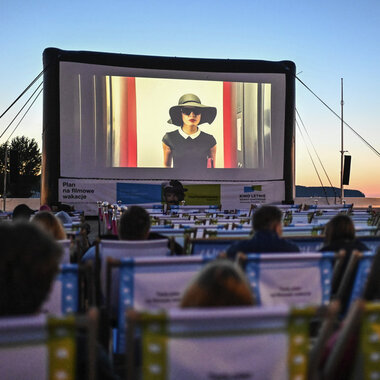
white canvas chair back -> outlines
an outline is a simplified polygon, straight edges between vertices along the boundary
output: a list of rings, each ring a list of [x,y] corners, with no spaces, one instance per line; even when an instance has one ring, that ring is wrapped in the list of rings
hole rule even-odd
[[[59,240],[58,242],[62,247],[63,252],[61,262],[63,264],[70,264],[70,256],[71,240],[67,239],[63,240]]]
[[[60,266],[60,271],[55,280],[53,281],[51,289],[47,299],[44,303],[41,309],[42,312],[58,315],[65,314],[74,313],[78,311],[79,303],[79,299],[78,295],[79,289],[78,268],[78,264],[64,264]]]
[[[275,254],[266,253],[262,254],[248,254],[245,269],[251,287],[258,305],[267,306],[271,306],[285,304],[291,306],[312,304],[317,305],[328,304],[330,297],[331,283],[334,255],[333,253],[277,253]]]
[[[115,290],[120,294],[118,306],[118,325],[117,348],[118,352],[123,352],[125,345],[125,319],[126,311],[131,308],[137,309],[156,310],[167,310],[174,307],[178,307],[183,293],[191,280],[198,272],[210,259],[200,256],[188,256],[186,257],[144,258],[125,259],[121,260],[119,274],[119,284]]]
[[[0,318],[0,357],[1,379],[8,380],[18,379],[43,380],[49,380],[49,374],[48,351],[45,343],[47,339],[47,332],[45,328],[46,320],[46,316],[40,316],[36,317]]]
[[[106,261],[108,257],[115,259],[131,258],[138,257],[160,257],[169,255],[168,240],[166,239],[158,239],[156,240],[132,241],[125,241],[103,240],[99,242],[99,250],[101,262],[101,275],[100,277],[103,294],[105,294]],[[118,279],[118,274],[116,270],[113,279],[114,283],[117,287]]]
[[[101,260],[105,261],[107,257],[111,257],[116,259],[120,259],[126,257],[133,257],[140,256],[145,257],[150,256],[148,257],[166,256],[169,252],[167,239],[159,239],[155,240],[132,241],[114,240],[102,240],[99,244]]]
[[[42,380],[59,379],[72,380],[76,379],[76,357],[77,353],[76,344],[76,323],[73,318],[67,319],[61,319],[39,315],[40,316],[5,318],[0,318],[0,378],[3,380]]]
[[[243,379],[278,380],[306,379],[309,341],[309,320],[316,313],[313,308],[290,311],[287,307],[279,307],[261,308],[251,307],[171,310],[160,314],[141,313],[136,315],[137,325],[142,327],[142,379],[176,380]],[[135,376],[131,370],[131,379]],[[127,321],[133,326],[132,320]]]
[[[229,247],[235,242],[243,240],[240,238],[216,238],[210,239],[205,238],[201,239],[194,239],[190,240],[188,244],[191,246],[191,255],[199,255],[211,257],[215,257],[222,253],[222,252],[226,252]]]

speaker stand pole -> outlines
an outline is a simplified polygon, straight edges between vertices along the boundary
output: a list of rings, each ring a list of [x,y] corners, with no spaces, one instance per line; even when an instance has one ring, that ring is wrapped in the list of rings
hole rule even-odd
[[[340,150],[341,156],[341,162],[340,181],[341,194],[340,201],[342,205],[343,203],[344,195],[343,176],[343,172],[344,152],[344,148],[343,129],[344,125],[343,112],[344,101],[343,100],[343,78],[341,78],[341,152]]]
[[[7,173],[8,155],[8,140],[5,144],[5,148],[4,167],[4,172],[3,191],[3,209],[5,213],[6,211],[6,191],[7,191],[6,187]]]

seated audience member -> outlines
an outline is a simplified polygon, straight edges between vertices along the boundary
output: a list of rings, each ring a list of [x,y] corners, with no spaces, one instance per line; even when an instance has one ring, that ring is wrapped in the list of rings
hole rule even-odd
[[[218,307],[241,306],[247,306],[254,305],[254,299],[251,290],[244,273],[239,267],[228,260],[218,259],[206,265],[195,277],[183,294],[180,306],[183,308],[194,307]]]
[[[22,220],[27,221],[29,220],[31,215],[33,215],[34,211],[29,207],[25,204],[20,204],[14,208],[12,215],[12,220],[15,221],[20,221]]]
[[[31,224],[22,222],[15,224],[0,224],[0,238],[2,246],[0,257],[0,315],[5,316],[25,314],[33,314],[38,312],[40,307],[47,297],[53,280],[59,269],[59,262],[61,254],[61,247],[39,228]]]
[[[6,317],[37,314],[48,295],[54,279],[59,270],[59,265],[62,247],[38,227],[30,223],[19,223],[12,224],[0,224],[0,238],[2,246],[0,257],[0,317]],[[114,375],[111,365],[105,352],[97,345],[97,369],[98,379],[111,380],[116,380],[119,378]],[[85,358],[86,342],[82,335],[77,336],[78,348],[77,379],[85,378],[86,364]]]
[[[59,219],[55,215],[48,211],[40,211],[32,217],[32,222],[40,226],[43,230],[47,232],[56,240],[63,240],[67,239],[67,236],[63,226]]]
[[[120,219],[119,228],[118,232],[120,240],[147,240],[149,236],[150,226],[150,217],[148,212],[144,208],[137,206],[131,206],[123,213]]]
[[[127,210],[123,212],[119,222],[118,232],[118,236],[119,240],[138,241],[144,240],[148,240],[165,239],[166,237],[159,234],[150,232],[150,217],[148,212],[143,208],[139,206],[130,206]],[[95,247],[93,246],[86,252],[82,259],[83,261],[95,259]],[[182,254],[182,247],[179,246],[179,250],[176,246],[176,254]]]
[[[262,206],[255,211],[252,218],[252,223],[254,234],[252,238],[239,242],[237,242],[230,246],[227,251],[227,257],[234,259],[238,252],[249,253],[264,253],[287,252],[299,252],[298,246],[280,237],[282,234],[282,213],[280,209],[274,206]]]
[[[166,183],[162,184],[164,201],[168,205],[178,205],[181,203],[180,202],[184,201],[185,194],[184,193],[188,190],[183,187],[183,185],[177,180],[172,180],[168,183]]]
[[[350,217],[344,214],[340,214],[333,217],[325,226],[325,233],[324,246],[319,250],[323,252],[330,251],[337,252],[343,249],[346,253],[341,264],[341,271],[335,275],[335,280],[332,285],[331,292],[334,297],[339,289],[346,269],[352,254],[353,250],[365,251],[369,250],[367,246],[355,238],[355,227]],[[349,299],[349,293],[345,293],[341,299],[342,305],[346,306]]]
[[[325,229],[325,236],[324,245],[320,251],[334,251],[336,252],[343,249],[349,252],[353,250],[366,251],[370,249],[367,246],[355,238],[355,228],[351,218],[348,215],[340,214],[335,216],[326,224]]]

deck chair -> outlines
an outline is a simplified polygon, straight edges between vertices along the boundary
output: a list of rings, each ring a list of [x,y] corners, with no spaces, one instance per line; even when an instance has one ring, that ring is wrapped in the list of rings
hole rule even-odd
[[[349,299],[348,308],[357,298],[363,298],[363,294],[370,274],[372,265],[373,265],[375,256],[373,252],[363,252],[360,259],[357,269],[356,274],[352,288],[352,291]],[[372,276],[375,276],[375,273],[373,271]],[[377,267],[376,272],[378,269],[378,264]],[[377,274],[378,277],[378,271]]]
[[[380,246],[380,236],[361,236],[360,235],[359,240],[367,246],[371,251],[376,252],[376,251]]]
[[[108,259],[107,266],[107,293],[108,307],[111,311],[115,305],[112,304],[116,298],[111,294],[119,293],[118,302],[116,307],[117,319],[117,326],[115,352],[123,352],[125,345],[125,320],[126,310],[132,308],[152,310],[168,309],[174,307],[178,307],[183,292],[192,278],[210,259],[200,256],[187,257],[135,258],[116,260]],[[119,277],[116,282],[112,273],[112,268],[119,268]]]
[[[221,253],[226,252],[229,247],[235,242],[240,241],[245,239],[243,238],[234,238],[209,238],[189,239],[188,242],[187,252],[190,252],[191,255],[199,255],[215,257]]]
[[[362,295],[371,264],[373,259],[374,253],[370,252],[361,252],[354,250],[351,254],[347,265],[345,269],[336,294],[334,295],[334,299],[340,299],[342,310],[342,316],[344,316],[352,302]]]
[[[194,309],[171,310],[159,313],[137,312],[133,311],[128,314],[129,338],[128,345],[133,348],[134,327],[141,327],[142,351],[142,367],[141,380],[157,379],[161,380],[226,379],[249,379],[272,380],[305,379],[308,365],[309,335],[309,321],[315,314],[315,308],[290,310],[286,307],[258,308],[254,307]],[[128,380],[140,378],[133,367],[135,353],[133,349],[128,355],[129,365]]]
[[[300,253],[250,254],[242,256],[242,263],[258,305],[265,306],[270,306],[282,304],[291,305],[303,305],[307,304],[324,305],[328,304],[330,298],[331,282],[333,269],[334,253]]]
[[[69,317],[59,318],[45,315],[4,318],[0,318],[0,376],[2,380],[64,380],[84,379],[77,376],[77,356],[80,350],[87,346],[87,357],[85,361],[87,369],[87,380],[95,380],[95,371],[97,312],[93,309],[86,315],[75,317]],[[86,346],[79,348],[77,344],[77,331],[85,332]]]
[[[368,226],[367,222],[363,225],[355,225],[355,233],[357,237],[368,236],[368,235],[375,236],[377,233],[379,229],[378,226]]]
[[[79,308],[79,287],[78,264],[64,264],[60,266],[60,271],[56,278],[53,282],[52,287],[47,299],[42,306],[42,312],[60,315],[63,314],[76,313]]]
[[[173,240],[177,243],[182,247],[184,247],[187,240],[187,239],[191,238],[195,238],[197,232],[197,228],[154,228],[156,229],[151,229],[151,232],[157,233],[166,237],[171,241]],[[173,249],[171,249],[171,253],[173,253]]]
[[[214,237],[223,238],[234,238],[239,237],[247,239],[249,238],[252,232],[252,228],[246,229],[248,228],[241,229],[237,228],[239,229],[228,230],[222,229],[204,229],[204,232],[203,237],[206,238]]]
[[[363,380],[370,380],[380,378],[380,368],[379,364],[380,358],[380,303],[367,303],[362,299],[357,299],[351,306],[351,307],[334,345],[323,369],[323,380],[334,380],[341,379],[354,380],[358,379]]]
[[[319,236],[315,236],[311,237],[307,236],[293,236],[291,237],[285,237],[286,240],[290,240],[293,243],[297,245],[301,252],[317,252],[322,248],[323,244],[323,237]]]
[[[323,356],[325,347],[328,341],[337,328],[339,322],[338,318],[340,309],[340,303],[338,300],[334,300],[328,305],[322,318],[321,326],[319,330],[316,338],[312,345],[309,355],[309,360],[307,380],[321,380],[321,369],[322,363],[321,363]]]
[[[308,224],[310,225],[300,226],[294,226],[290,225],[286,226],[283,227],[283,237],[302,236],[316,236],[321,235],[321,234],[323,230],[323,226],[319,225],[312,225]]]
[[[96,243],[95,254],[96,257],[95,262],[95,286],[98,302],[101,303],[101,294],[105,295],[105,285],[106,261],[108,257],[115,259],[121,259],[127,257],[152,257],[165,256],[169,254],[168,243],[168,239],[159,239],[155,240],[134,241],[106,240],[101,240]],[[115,273],[115,278],[118,276]]]
[[[367,301],[372,301],[380,298],[380,278],[379,274],[380,270],[380,247],[376,253],[373,259],[372,263],[366,284],[362,294],[358,296],[360,296]]]

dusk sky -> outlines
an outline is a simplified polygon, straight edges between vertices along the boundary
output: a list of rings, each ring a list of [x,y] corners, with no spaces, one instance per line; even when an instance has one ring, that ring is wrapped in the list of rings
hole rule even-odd
[[[280,60],[295,61],[300,78],[336,111],[340,114],[340,78],[344,77],[345,95],[344,119],[379,152],[380,108],[380,73],[380,2],[376,0],[353,1],[349,0],[268,1],[246,0],[193,1],[182,3],[178,1],[72,1],[38,1],[2,0],[0,4],[0,28],[2,57],[0,61],[0,115],[42,69],[42,51],[48,47],[75,50],[186,57]],[[340,155],[340,121],[301,85],[297,83],[296,105],[334,186],[339,186]],[[345,148],[352,156],[351,182],[348,188],[361,190],[369,197],[380,197],[380,158],[350,131],[345,129]],[[320,185],[299,132],[296,129],[296,184],[310,186]],[[40,98],[13,136],[25,135],[36,139],[41,147],[42,133],[42,102]],[[0,121],[0,135],[25,101],[27,96]],[[5,142],[9,136],[12,126],[0,141]],[[326,178],[322,176],[323,184],[328,185]]]

